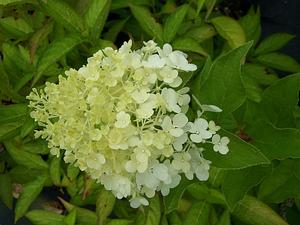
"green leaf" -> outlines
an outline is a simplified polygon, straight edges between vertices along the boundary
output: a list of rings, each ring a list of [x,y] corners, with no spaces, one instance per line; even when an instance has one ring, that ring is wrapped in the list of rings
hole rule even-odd
[[[268,167],[256,166],[254,167],[247,168],[239,170],[229,171],[228,171],[223,182],[222,186],[222,190],[224,194],[226,201],[227,204],[230,210],[233,211],[239,201],[244,198],[244,197],[249,190],[257,185],[263,180],[266,175],[268,171]]]
[[[28,1],[20,0],[2,0],[1,2],[0,0],[0,5],[5,6],[11,4],[13,4],[26,2]]]
[[[200,43],[206,40],[212,38],[215,34],[216,36],[216,32],[213,26],[206,24],[205,24],[198,27],[193,27],[187,31],[184,35],[184,37],[188,37],[192,38],[198,42],[199,43]]]
[[[74,209],[70,211],[68,215],[64,218],[64,221],[66,225],[75,225],[76,221],[76,209]]]
[[[241,62],[245,57],[248,51],[251,46],[250,42],[246,44],[223,55],[214,61],[209,70],[206,80],[201,84],[195,83],[195,85],[192,89],[193,94],[197,97],[202,104],[212,104],[217,106],[223,110],[222,114],[224,115],[232,112],[236,110],[244,101],[246,96],[245,91],[241,79]],[[221,112],[217,115],[220,116]]]
[[[179,217],[178,213],[174,212],[171,213],[166,216],[168,216],[168,220],[170,225],[182,225],[182,222],[180,216]]]
[[[190,181],[183,177],[179,185],[176,187],[170,190],[170,193],[166,196],[164,196],[163,200],[165,208],[165,213],[167,214],[179,208],[179,202],[185,191],[193,182],[194,181]]]
[[[43,169],[47,169],[48,168],[48,164],[38,155],[30,153],[23,151],[12,143],[13,142],[5,142],[4,144],[6,149],[14,161],[20,165],[23,165],[29,168]]]
[[[210,206],[207,202],[203,201],[202,202],[198,202],[193,204],[187,213],[185,219],[184,219],[182,224],[184,225],[188,225],[192,224],[199,225],[207,224],[209,220]]]
[[[226,174],[226,170],[214,167],[215,166],[211,166],[210,169],[209,173],[209,178],[207,182],[214,188],[220,188],[222,183],[224,179]]]
[[[4,78],[6,77],[7,79],[5,83],[7,83],[11,86],[10,89],[10,95],[14,94],[14,90],[13,92],[14,87],[18,81],[18,80],[22,78],[22,71],[20,71],[20,65],[16,65],[16,61],[17,63],[21,57],[19,57],[19,55],[14,58],[15,56],[15,52],[10,48],[9,47],[5,49],[4,46],[5,46],[3,43],[2,47],[3,61],[1,64],[1,73],[3,73]],[[3,86],[3,84],[0,85]]]
[[[13,182],[17,183],[24,184],[36,179],[36,177],[41,176],[48,176],[48,171],[46,170],[32,169],[23,166],[17,165],[18,166],[14,166],[9,172],[10,175]]]
[[[97,217],[96,213],[90,210],[83,208],[78,207],[71,204],[59,197],[59,199],[67,210],[69,212],[73,210],[74,209],[76,210],[77,222],[77,223],[85,225],[87,224],[90,225],[97,225]]]
[[[192,88],[193,93],[197,96],[195,92],[198,91],[199,91],[199,85],[201,88],[201,86],[208,78],[210,74],[210,70],[212,66],[212,62],[213,63],[210,56],[208,56],[201,70],[201,71],[196,77],[193,85]]]
[[[268,206],[262,202],[255,198],[250,196],[245,196],[245,198],[240,202],[238,204],[233,213],[234,216],[244,223],[254,225],[288,225],[286,221],[285,221]]]
[[[38,30],[33,34],[29,41],[30,49],[30,57],[31,61],[35,61],[34,60],[35,53],[37,49],[43,42],[47,37],[53,30],[53,22],[49,22],[44,25]]]
[[[99,38],[104,26],[109,13],[111,2],[111,0],[91,0],[87,11],[84,16],[85,21],[89,29],[90,37],[94,40],[98,38]]]
[[[176,39],[172,44],[173,48],[176,49],[184,51],[188,51],[193,52],[200,54],[204,56],[208,56],[208,54],[201,46],[198,42],[191,38],[181,38],[183,37]]]
[[[231,225],[230,216],[230,214],[228,210],[225,210],[221,216],[217,224],[215,225]]]
[[[254,40],[254,46],[258,41],[259,39],[261,34],[261,30],[260,13],[259,8],[256,13],[253,6],[251,7],[247,14],[240,19],[239,22],[241,25],[245,33],[246,39],[248,41]]]
[[[152,37],[154,37],[156,42],[161,43],[163,43],[163,32],[161,24],[158,23],[154,18],[151,13],[148,9],[144,7],[131,4],[130,7],[131,11],[133,15],[136,19],[141,27],[146,33]]]
[[[12,17],[6,17],[0,19],[0,27],[6,32],[10,35],[14,37],[20,38],[21,37],[25,37],[29,34],[33,32],[33,30],[29,24],[23,19],[22,18],[16,19]]]
[[[60,174],[61,165],[60,167],[61,162],[61,158],[59,157],[54,156],[51,161],[50,164],[49,170],[50,176],[51,179],[54,185],[59,186],[60,186],[61,182],[61,172]]]
[[[179,87],[179,88],[189,86],[190,82],[192,82],[193,79],[195,75],[195,71],[192,71],[188,72],[181,72],[179,75],[182,80],[182,82],[180,86]]]
[[[35,2],[35,0],[1,0],[0,2],[0,6],[9,6],[16,5],[20,4],[19,5],[27,3],[34,4]]]
[[[15,211],[15,222],[23,216],[29,208],[32,202],[35,200],[42,190],[47,178],[46,176],[40,176],[35,179],[35,180],[28,183],[24,185],[23,190],[16,204]]]
[[[244,77],[248,77],[255,81],[258,85],[260,85],[264,87],[268,86],[272,84],[276,81],[278,80],[278,78],[275,74],[268,71],[266,67],[258,64],[254,64],[253,63],[249,64],[244,64],[242,67],[242,74]]]
[[[74,166],[75,165],[69,164],[67,168],[67,175],[70,180],[74,180],[78,175],[80,171],[79,168]]]
[[[15,46],[9,43],[3,43],[2,47],[3,49],[4,60],[8,60],[11,62],[12,66],[19,70],[18,73],[20,74],[16,75],[20,78],[22,78],[22,72],[30,72],[32,73],[34,69],[32,64],[30,64],[29,59],[27,59],[22,53],[21,55],[21,50]]]
[[[206,11],[205,20],[207,21],[211,14],[213,10],[214,9],[217,2],[217,0],[205,0],[205,4],[207,12]]]
[[[5,173],[7,174],[0,174],[0,198],[7,207],[11,209],[12,207],[13,202],[12,189],[12,182],[10,177],[9,174]]]
[[[35,77],[34,76],[33,85],[37,82],[48,67],[57,61],[66,54],[70,51],[77,45],[83,42],[84,40],[79,36],[75,34],[71,34],[73,35],[66,36],[62,38],[56,40],[52,42],[49,46],[44,52],[38,62],[37,69],[37,73]]]
[[[208,202],[208,203],[215,204],[219,204],[224,205],[226,204],[224,196],[217,190],[213,189],[207,187],[207,185],[197,183],[193,183],[195,184],[191,184],[187,189],[187,192],[195,199]]]
[[[42,210],[32,210],[26,214],[26,218],[30,220],[34,225],[66,225],[66,223],[64,221],[64,216],[53,212]]]
[[[255,102],[260,102],[262,98],[262,96],[261,96],[263,91],[262,90],[259,86],[255,80],[250,77],[246,77],[242,72],[242,82],[246,91],[247,98]]]
[[[269,36],[262,41],[255,50],[254,54],[255,53],[257,55],[264,54],[279,50],[287,44],[293,39],[295,38],[295,36],[287,33],[276,33]]]
[[[3,62],[0,62],[0,81],[1,79],[0,86],[0,100],[7,100],[12,99],[14,94],[13,91],[12,87],[10,83],[10,79],[8,74],[6,72],[3,67]]]
[[[289,72],[300,72],[300,66],[298,62],[293,58],[287,55],[279,53],[273,52],[275,53],[270,53],[262,55],[259,56],[255,58],[255,62],[258,62],[262,64],[278,70]]]
[[[111,9],[113,10],[129,7],[130,5],[131,4],[143,6],[150,6],[152,5],[152,1],[150,0],[125,0],[127,1],[121,0],[113,0],[112,3]]]
[[[168,16],[165,22],[164,27],[163,33],[164,41],[167,42],[171,42],[175,37],[184,19],[187,12],[189,6],[186,4],[184,4],[179,7],[172,13]]]
[[[88,193],[87,197],[83,199],[82,194],[78,193],[76,193],[76,195],[72,197],[71,202],[72,200],[72,204],[79,206],[91,205],[95,205],[97,200],[98,194],[101,190],[102,188],[100,184],[98,184],[98,186],[94,188],[90,189],[89,189],[85,192]],[[77,186],[79,187],[74,187],[72,188],[77,190],[77,192],[81,190],[78,188],[82,188],[81,181],[80,182],[81,177],[80,175],[79,179],[80,180],[76,182],[78,183]],[[69,186],[68,189],[70,188]],[[74,181],[73,182],[74,184]]]
[[[300,126],[300,107],[296,107],[294,110],[293,109],[294,115],[296,126],[297,127],[299,128]]]
[[[44,155],[49,154],[49,149],[46,141],[41,139],[34,140],[36,141],[26,143],[21,146],[20,145],[20,149],[24,150],[24,151],[36,154],[40,154]]]
[[[295,121],[293,113],[294,108],[297,106],[299,98],[300,84],[300,74],[296,74],[294,75],[288,76],[279,80],[269,87],[263,92],[262,100],[260,104],[260,109],[261,111],[260,118],[270,122],[275,126],[280,128],[295,127]]]
[[[251,141],[251,137],[247,134],[246,130],[247,126],[250,126],[251,127],[253,123],[256,119],[255,117],[256,117],[258,113],[257,111],[258,105],[259,104],[247,99],[239,109],[238,109],[233,113],[236,123],[239,124],[238,126],[234,128],[236,130],[236,134],[246,141]]]
[[[0,125],[0,142],[11,139],[19,134],[20,129],[21,125],[22,127],[23,121],[16,121],[18,122],[13,122],[7,123],[3,125]]]
[[[162,215],[161,222],[160,220],[160,225],[169,225],[169,223],[166,215]]]
[[[104,35],[104,39],[109,40],[113,42],[117,42],[116,41],[118,35],[122,30],[125,25],[129,19],[129,17],[126,18],[121,20],[117,20],[113,22],[109,28],[109,29]]]
[[[149,206],[146,207],[144,212],[140,212],[136,220],[136,225],[159,225],[161,216],[161,211],[160,200],[158,195],[154,195],[156,196],[152,198],[149,200]]]
[[[31,73],[25,73],[22,78],[17,81],[17,83],[16,83],[14,88],[15,92],[19,92],[20,90],[21,89],[32,79],[33,75],[33,73],[29,72]]]
[[[288,159],[288,160],[281,161],[279,165],[273,169],[272,173],[264,179],[262,183],[259,188],[258,195],[259,198],[265,201],[275,203],[280,203],[289,198],[300,198],[300,160],[292,160]]]
[[[203,152],[205,158],[212,161],[212,165],[219,168],[228,169],[241,169],[253,166],[265,164],[269,164],[270,162],[257,148],[250,144],[242,140],[236,136],[229,132],[224,130],[221,130],[219,135],[228,137],[230,139],[230,143],[228,145],[229,151],[225,156],[215,152],[211,149],[207,149],[207,150]]]
[[[225,16],[221,16],[211,19],[211,23],[213,24],[217,31],[223,38],[227,40],[230,47],[234,48],[238,47],[242,45],[246,42],[246,39],[244,31],[240,24],[235,20],[229,17]]]
[[[197,14],[199,14],[203,6],[204,6],[205,0],[197,0]]]
[[[300,158],[300,153],[299,149],[300,143],[300,132],[298,129],[286,128],[276,128],[271,124],[261,120],[257,120],[253,125],[253,127],[249,127],[246,131],[253,141],[251,143],[260,149],[263,154],[267,156],[271,160],[276,159],[280,160],[290,158]]]
[[[0,124],[2,124],[19,121],[23,119],[24,119],[28,112],[28,108],[26,104],[11,104],[13,105],[1,106],[0,107]]]
[[[233,113],[230,113],[225,115],[220,113],[220,115],[219,115],[216,113],[207,113],[208,117],[206,118],[213,118],[213,121],[216,115],[217,116],[219,116],[218,121],[219,125],[224,129],[226,130],[230,130],[232,131],[238,128],[239,126],[236,119],[234,118]],[[213,116],[214,116],[214,117],[210,117]]]
[[[121,219],[110,219],[110,221],[109,219],[105,225],[128,225],[132,224],[133,221],[129,220]]]
[[[32,118],[28,116],[21,128],[20,133],[20,137],[23,138],[27,136],[30,132],[32,132],[37,125],[37,122],[33,121],[35,120],[33,119]]]
[[[114,205],[116,201],[115,197],[112,193],[111,191],[107,191],[107,190],[103,188],[100,192],[97,198],[96,205],[96,210],[98,218],[98,225],[104,225],[107,219],[107,218],[111,213],[114,207]]]
[[[65,2],[61,0],[38,0],[39,3],[46,12],[58,23],[62,25],[67,29],[72,31],[83,32],[84,32],[84,22],[82,18]]]

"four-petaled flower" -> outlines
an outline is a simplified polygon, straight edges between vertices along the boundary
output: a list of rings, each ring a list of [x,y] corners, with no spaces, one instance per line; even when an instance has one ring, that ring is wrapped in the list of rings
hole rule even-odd
[[[119,128],[123,128],[127,127],[130,123],[130,116],[129,114],[124,112],[125,111],[122,111],[118,113],[116,117],[115,127]]]
[[[164,118],[161,127],[162,125],[163,130],[170,132],[171,135],[175,137],[180,137],[184,132],[184,131],[183,127],[188,123],[188,119],[186,115],[182,113],[178,113],[177,115],[176,113],[172,119],[168,116],[167,116]]]
[[[206,142],[204,141],[212,137],[212,133],[207,130],[208,128],[208,123],[205,119],[201,118],[199,118],[195,120],[194,123],[189,123],[190,127],[191,127],[189,131],[191,133],[190,138],[193,142],[197,143]]]
[[[228,137],[222,137],[221,139],[220,135],[216,134],[212,137],[212,143],[214,144],[213,148],[215,152],[218,152],[222,154],[227,154],[229,150],[228,146],[226,145],[228,145],[230,141]]]

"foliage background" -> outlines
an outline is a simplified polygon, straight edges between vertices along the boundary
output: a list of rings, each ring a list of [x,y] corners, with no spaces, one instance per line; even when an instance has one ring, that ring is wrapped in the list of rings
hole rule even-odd
[[[15,221],[25,217],[35,225],[52,224],[108,224],[112,225],[139,224],[202,224],[228,225],[233,224],[255,224],[259,225],[278,224],[295,224],[299,221],[300,193],[300,146],[298,93],[300,86],[300,65],[295,59],[278,51],[295,37],[285,33],[278,33],[261,40],[260,9],[252,6],[247,12],[226,9],[228,1],[204,0],[185,1],[111,0],[1,0],[0,38],[1,46],[0,79],[0,143],[0,196],[3,203],[14,210]],[[223,157],[208,151],[205,156],[213,162],[210,179],[207,183],[185,180],[166,197],[155,196],[149,207],[136,210],[131,209],[126,200],[116,200],[99,185],[70,165],[66,165],[61,159],[50,156],[46,142],[34,139],[33,132],[37,127],[30,117],[25,97],[33,86],[41,89],[46,81],[56,82],[58,74],[69,68],[80,68],[96,50],[109,46],[116,47],[129,39],[133,39],[135,48],[139,48],[144,40],[153,39],[159,43],[169,42],[177,49],[188,52],[191,61],[200,67],[195,73],[181,74],[185,85],[190,86],[194,95],[203,103],[215,104],[224,110],[220,115],[208,115],[224,128],[223,132],[231,138],[230,153]],[[283,72],[293,74],[279,80],[278,74]],[[41,197],[40,193],[47,193],[47,198]],[[12,192],[18,200],[13,201]],[[193,104],[193,109],[197,111],[197,105]]]

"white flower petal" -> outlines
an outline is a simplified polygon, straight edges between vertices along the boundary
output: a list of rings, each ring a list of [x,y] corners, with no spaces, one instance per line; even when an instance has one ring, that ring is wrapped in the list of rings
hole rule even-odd
[[[182,128],[183,127],[188,123],[188,119],[186,115],[182,113],[177,113],[179,114],[175,114],[173,118],[173,125],[176,127]]]
[[[149,202],[147,201],[148,200],[142,197],[135,197],[137,198],[133,198],[129,200],[130,204],[131,207],[133,208],[137,208],[142,205],[148,206],[149,204]]]
[[[190,137],[191,141],[193,141],[195,143],[201,143],[203,141],[202,136],[201,136],[197,134],[191,134]]]
[[[170,86],[174,88],[178,87],[182,84],[182,80],[179,76],[177,77],[176,77],[172,83],[169,83],[169,87]]]
[[[162,129],[168,131],[169,130],[173,128],[171,127],[173,127],[171,118],[168,116],[166,116],[163,120],[162,125],[161,123],[161,127],[164,128]]]
[[[135,162],[131,160],[132,161],[127,161],[125,165],[125,168],[127,172],[132,173],[136,172],[137,168],[136,167],[136,163]]]
[[[181,128],[175,128],[170,130],[170,134],[175,137],[177,137],[181,136],[184,132]]]
[[[199,132],[199,136],[200,134],[203,139],[208,139],[212,137],[212,133],[206,130],[202,130]]]
[[[204,181],[208,180],[209,176],[209,174],[208,170],[205,169],[200,166],[198,168],[197,166],[196,172],[195,170],[196,176],[198,179],[198,180],[203,181]]]
[[[221,146],[222,145],[217,144],[213,146],[213,150],[216,152],[220,152]]]
[[[190,103],[190,99],[191,99],[189,95],[187,94],[183,94],[185,95],[181,95],[178,99],[178,104],[182,106],[188,105]]]
[[[148,161],[148,154],[144,152],[140,152],[136,153],[136,160],[140,162],[144,163]]]
[[[146,88],[139,90],[135,90],[132,94],[131,92],[131,97],[139,104],[144,103],[150,96],[151,95],[147,92],[150,91]]]
[[[162,196],[167,196],[170,192],[170,188],[167,186],[165,185],[161,188],[160,192],[161,191]]]
[[[142,118],[146,119],[150,118],[153,114],[154,113],[153,109],[153,105],[146,102],[146,103],[141,104],[139,108],[136,111],[136,115],[137,113],[138,118]]]
[[[219,153],[224,155],[228,153],[229,152],[229,148],[226,146],[221,146],[219,150]]]
[[[163,49],[162,49],[165,56],[170,55],[168,54],[172,53],[172,46],[170,44],[166,43],[165,45],[164,43]]]
[[[163,181],[167,179],[169,175],[168,174],[168,168],[163,164],[160,164],[156,165],[153,169],[153,174],[159,179]]]
[[[207,120],[206,120],[202,118],[197,118],[199,119],[196,119],[194,123],[197,129],[200,130],[204,129],[204,130],[208,128],[208,124]]]
[[[214,135],[213,135],[212,139],[212,143],[215,144],[219,144],[220,140],[220,135],[216,134]]]
[[[165,60],[159,57],[159,55],[155,54],[154,55],[150,55],[147,60],[143,62],[144,67],[151,68],[162,68],[165,64]]]
[[[230,141],[228,137],[222,137],[220,141],[221,144],[224,145],[228,145]]]
[[[174,141],[173,144],[174,149],[177,151],[182,151],[183,147],[182,143]]]
[[[124,112],[125,111],[122,111],[118,113],[116,117],[117,121],[116,119],[115,126],[118,128],[123,128],[127,127],[130,123],[131,122],[130,117],[130,115],[129,114]]]

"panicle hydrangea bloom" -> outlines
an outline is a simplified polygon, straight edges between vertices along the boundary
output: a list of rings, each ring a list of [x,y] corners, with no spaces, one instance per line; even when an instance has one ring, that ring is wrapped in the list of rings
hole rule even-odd
[[[146,198],[154,197],[156,191],[160,191],[163,195],[167,195],[171,189],[179,185],[182,173],[189,179],[197,178],[201,181],[207,180],[209,175],[210,161],[203,158],[201,144],[208,143],[214,145],[213,150],[222,154],[227,154],[229,139],[218,134],[219,127],[212,121],[208,121],[201,116],[204,111],[221,111],[217,106],[199,104],[202,110],[194,121],[189,121],[186,114],[190,100],[187,87],[178,88],[182,82],[179,73],[183,71],[196,71],[196,66],[187,62],[187,55],[179,51],[173,51],[171,45],[166,44],[161,48],[153,41],[145,42],[143,47],[138,50],[131,50],[131,40],[122,45],[119,50],[106,48],[95,53],[92,57],[88,59],[88,63],[78,70],[71,69],[65,72],[65,76],[60,75],[58,84],[47,82],[44,89],[39,90],[33,89],[28,98],[30,102],[29,106],[33,109],[31,115],[43,129],[36,131],[35,136],[46,139],[52,155],[64,154],[64,161],[75,165],[101,183],[119,199],[129,197],[131,206],[136,207],[149,204]]]

